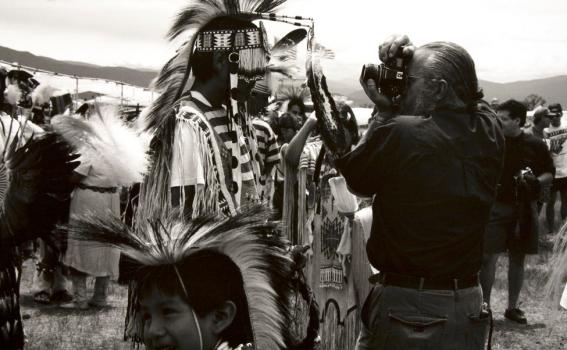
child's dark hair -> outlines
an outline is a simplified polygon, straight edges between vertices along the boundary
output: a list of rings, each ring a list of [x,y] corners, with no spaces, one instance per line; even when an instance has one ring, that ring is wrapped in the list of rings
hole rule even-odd
[[[287,109],[288,113],[293,105],[298,106],[302,115],[305,115],[306,111],[306,107],[304,102],[302,98],[298,97],[292,97],[288,102]]]
[[[169,265],[161,268],[153,268],[144,276],[141,288],[142,296],[144,291],[154,288],[167,295],[177,295],[183,297],[199,316],[203,316],[219,307],[226,301],[232,301],[236,306],[236,314],[232,323],[221,335],[222,339],[228,342],[231,347],[252,342],[252,334],[246,297],[243,287],[243,281],[240,271],[231,259],[224,255],[213,251],[201,251],[193,254],[176,265],[188,294],[186,295],[173,266]]]

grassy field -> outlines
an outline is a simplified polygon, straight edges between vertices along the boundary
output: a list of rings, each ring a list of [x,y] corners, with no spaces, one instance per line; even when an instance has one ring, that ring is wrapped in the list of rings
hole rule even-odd
[[[73,350],[78,349],[129,349],[129,344],[122,341],[122,335],[127,297],[127,289],[115,284],[111,285],[111,307],[102,310],[72,311],[62,310],[54,306],[45,306],[34,303],[30,289],[33,266],[29,264],[24,270],[24,282],[22,288],[22,313],[31,317],[24,321],[28,341],[26,350],[47,349]],[[550,312],[540,305],[541,295],[542,277],[548,269],[545,257],[531,257],[527,263],[525,287],[521,297],[521,308],[525,310],[529,321],[527,326],[516,325],[504,320],[503,315],[507,298],[507,287],[505,275],[507,261],[502,257],[499,262],[498,277],[493,294],[493,302],[495,325],[493,340],[493,350],[530,349],[547,349],[551,350],[567,348],[567,311]],[[89,285],[92,291],[92,281]]]
[[[43,349],[59,349],[64,350],[87,349],[130,349],[129,343],[122,342],[123,327],[127,300],[127,288],[114,284],[110,285],[111,306],[101,310],[73,311],[62,310],[54,306],[37,305],[33,300],[32,287],[34,268],[33,261],[28,260],[24,266],[22,282],[22,313],[25,317],[24,324],[28,341],[26,349],[30,350]],[[501,257],[498,264],[497,276],[492,297],[495,325],[493,339],[493,350],[533,349],[550,350],[567,349],[567,310],[548,310],[541,306],[542,288],[548,269],[549,250],[545,250],[538,256],[532,256],[527,259],[526,278],[521,297],[521,307],[526,313],[529,324],[524,326],[505,321],[503,315],[507,301],[507,257]],[[92,293],[93,281],[89,281],[89,293]]]

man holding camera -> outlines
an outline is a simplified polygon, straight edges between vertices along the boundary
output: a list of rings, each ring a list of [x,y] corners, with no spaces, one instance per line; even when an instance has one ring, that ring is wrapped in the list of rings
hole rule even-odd
[[[403,59],[404,65],[394,77],[404,76],[404,87],[398,97],[389,95],[388,83],[378,75],[361,77],[361,83],[367,94],[381,112],[355,149],[336,162],[352,191],[362,196],[374,196],[372,230],[367,245],[368,261],[381,272],[371,278],[374,287],[364,304],[361,315],[363,325],[356,349],[483,349],[490,316],[483,306],[478,274],[481,264],[483,235],[501,169],[504,148],[504,136],[493,112],[482,104],[473,60],[461,46],[446,42],[434,42],[415,49],[406,36],[395,36],[381,45],[379,51],[380,59],[392,68],[391,59]]]
[[[508,252],[509,257],[508,276],[508,307],[505,312],[505,317],[510,320],[522,324],[526,324],[527,320],[522,310],[518,309],[518,300],[524,277],[524,260],[526,254],[537,254],[538,248],[538,219],[536,202],[539,198],[542,185],[551,183],[555,171],[553,161],[545,143],[536,136],[523,132],[522,128],[526,120],[526,108],[522,103],[515,100],[508,100],[498,106],[497,115],[502,124],[502,129],[506,139],[505,143],[506,147],[504,166],[503,172],[497,190],[496,201],[492,207],[490,220],[486,230],[484,242],[484,256],[481,271],[481,279],[484,300],[489,304],[492,286],[494,281],[496,265],[499,253]]]

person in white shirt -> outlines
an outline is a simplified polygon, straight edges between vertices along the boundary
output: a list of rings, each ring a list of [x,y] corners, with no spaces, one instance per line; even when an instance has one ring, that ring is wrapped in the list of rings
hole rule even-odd
[[[567,124],[562,121],[562,106],[558,103],[549,105],[548,109],[551,119],[551,123],[544,133],[545,138],[549,139],[549,143],[550,149],[556,170],[555,178],[554,178],[549,199],[546,208],[546,216],[548,229],[550,233],[555,232],[555,204],[557,197],[557,191],[560,195],[561,205],[560,213],[562,222],[567,216],[567,146],[564,141],[567,141]]]

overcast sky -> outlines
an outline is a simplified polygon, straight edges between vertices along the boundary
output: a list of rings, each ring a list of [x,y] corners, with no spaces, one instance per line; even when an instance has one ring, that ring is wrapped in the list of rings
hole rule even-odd
[[[567,0],[478,0],[474,1],[440,0],[289,0],[280,13],[314,17],[316,22],[316,36],[322,44],[335,50],[336,58],[332,64],[327,64],[327,75],[332,79],[357,79],[362,63],[377,61],[377,45],[391,33],[407,33],[416,45],[439,40],[453,41],[465,47],[475,60],[480,79],[501,82],[524,80],[567,74]],[[175,13],[186,4],[188,0],[0,0],[0,45],[58,59],[79,61],[102,65],[112,65],[159,68],[174,51],[177,45],[168,44],[164,37]],[[280,36],[294,27],[268,25],[268,31]]]

